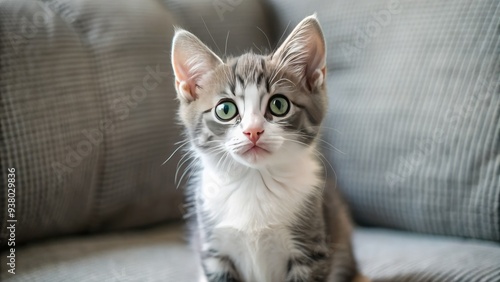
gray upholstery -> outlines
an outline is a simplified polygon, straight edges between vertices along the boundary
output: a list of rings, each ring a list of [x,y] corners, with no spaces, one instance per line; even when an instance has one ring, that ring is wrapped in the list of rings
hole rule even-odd
[[[316,11],[324,29],[328,47],[328,81],[330,100],[329,114],[324,130],[324,139],[338,150],[322,142],[325,154],[335,168],[339,185],[351,205],[355,218],[363,224],[390,227],[426,233],[441,234],[500,241],[500,0],[467,1],[402,1],[376,0],[298,1],[291,5],[285,0],[272,0],[282,26],[290,22],[292,26],[305,16]]]
[[[165,165],[161,165],[176,148],[181,137],[181,128],[175,123],[176,105],[170,62],[170,44],[173,34],[173,26],[184,26],[186,21],[181,12],[182,6],[171,1],[99,1],[32,1],[6,0],[0,2],[0,157],[0,180],[4,181],[8,167],[16,167],[18,188],[17,195],[17,242],[63,234],[146,225],[180,217],[182,210],[182,189],[175,190],[174,178],[176,167],[182,154],[178,153]],[[264,31],[268,31],[261,19],[263,6],[258,2],[253,1],[225,13],[225,20],[221,22],[215,9],[204,9],[204,16],[211,31],[219,39],[225,40],[228,26],[232,28],[228,43],[228,53],[239,52],[237,46],[267,46],[267,40],[255,26],[259,24]],[[6,193],[0,193],[0,245],[5,246],[7,233],[5,215]],[[246,20],[233,27],[228,22],[242,16]]]
[[[18,243],[29,239],[96,229],[123,227],[156,222],[179,215],[180,194],[170,188],[172,180],[167,171],[175,169],[175,163],[160,166],[171,150],[170,145],[180,139],[170,120],[174,118],[175,109],[168,63],[169,39],[173,35],[172,19],[159,3],[129,1],[125,4],[94,5],[98,1],[73,1],[69,3],[12,0],[1,2],[1,66],[2,132],[4,143],[2,147],[1,170],[11,167],[16,167],[18,190],[17,195]],[[150,82],[151,90],[131,96],[135,87],[143,87],[143,78],[148,74],[147,67],[169,73]],[[6,235],[4,212],[0,213],[2,240]],[[110,129],[101,128],[101,121],[109,121]],[[131,101],[130,106],[118,101],[122,97]],[[25,31],[27,24],[32,24],[33,31]],[[10,44],[15,38],[20,43]],[[82,132],[91,132],[89,138]]]
[[[194,255],[183,241],[183,230],[181,225],[167,225],[148,230],[129,231],[125,233],[103,234],[94,236],[72,237],[47,241],[42,243],[29,245],[17,252],[16,274],[12,275],[4,271],[0,275],[1,281],[12,281],[55,282],[77,281],[100,282],[110,281],[131,282],[151,282],[155,281],[170,282],[195,281],[194,264]],[[2,265],[6,265],[6,256],[3,252],[0,260]]]
[[[196,282],[196,263],[194,255],[183,241],[184,233],[181,225],[166,225],[147,230],[129,231],[125,233],[65,238],[26,246],[16,254],[18,258],[16,276],[2,272],[1,281],[46,282],[81,281],[96,282],[109,281],[136,282]],[[487,282],[500,280],[500,245],[488,242],[422,235],[379,229],[362,228],[355,232],[354,241],[359,262],[363,271],[377,282],[411,282],[415,281],[438,282],[446,281],[465,282]],[[5,265],[6,254],[2,253],[0,257],[1,264]]]
[[[479,240],[416,234],[400,231],[395,231],[384,229],[360,228],[354,233],[354,243],[356,247],[356,255],[363,271],[377,282],[395,282],[416,281],[441,282],[445,281],[464,282],[481,282],[500,281],[500,266],[499,262],[500,248],[500,243]]]

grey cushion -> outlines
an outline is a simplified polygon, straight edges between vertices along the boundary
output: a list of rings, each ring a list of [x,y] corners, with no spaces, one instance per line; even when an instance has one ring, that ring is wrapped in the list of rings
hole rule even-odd
[[[292,26],[306,15],[317,12],[326,36],[328,48],[328,81],[330,100],[329,116],[325,125],[324,139],[339,150],[333,150],[323,142],[324,152],[335,169],[339,185],[351,206],[355,217],[360,223],[428,233],[452,235],[500,241],[500,2],[496,0],[467,1],[400,1],[378,0],[296,1],[293,6],[283,0],[271,0],[283,27],[290,22]]]
[[[68,281],[86,281],[90,282],[119,281],[123,282],[127,281],[148,282],[158,281],[167,282],[196,281],[194,255],[183,241],[183,230],[180,224],[155,227],[149,230],[89,236],[90,237],[70,237],[29,245],[17,249],[16,274],[12,275],[5,271],[7,253],[3,252],[0,260],[2,264],[1,281],[63,282]]]
[[[16,234],[18,242],[58,234],[126,227],[153,223],[179,216],[180,192],[173,189],[171,171],[175,170],[176,162],[160,166],[172,150],[172,144],[179,140],[179,129],[172,126],[176,108],[172,86],[169,62],[169,42],[173,32],[173,21],[167,10],[157,1],[111,1],[103,4],[99,1],[1,1],[0,29],[1,63],[0,79],[2,107],[0,118],[3,142],[0,147],[2,173],[10,166],[17,169],[16,216],[19,222]],[[150,69],[167,73],[147,81],[149,90],[144,89],[143,79],[149,75]],[[6,236],[5,213],[0,212],[2,245]],[[5,211],[5,199],[0,204],[0,210]],[[107,121],[109,128],[102,127],[102,121]],[[121,102],[122,97],[130,102]]]
[[[424,235],[384,229],[366,228],[358,228],[355,232],[354,237],[355,251],[362,270],[377,282],[411,282],[415,281],[440,282],[444,281],[465,282],[481,282],[500,281],[500,244],[494,242],[429,235]]]
[[[137,1],[133,0],[115,1],[84,0],[46,1],[6,0],[0,2],[0,181],[4,184],[8,166],[17,169],[16,217],[19,223],[16,232],[18,243],[31,239],[70,233],[124,228],[150,224],[180,217],[182,212],[182,189],[175,190],[174,176],[182,153],[176,154],[166,165],[161,165],[177,147],[182,131],[175,118],[177,108],[170,63],[170,45],[175,25],[181,26],[190,21],[181,15],[179,6],[171,1]],[[245,23],[231,28],[232,33],[237,34],[238,43],[251,47],[254,40],[259,47],[268,43],[254,27],[262,21],[260,2],[252,2],[227,14],[226,21],[219,21],[214,9],[206,10],[207,18],[218,19],[211,22],[210,29],[215,34],[225,34],[232,21],[244,14]],[[0,245],[5,246],[7,233],[6,224],[6,193],[0,193]],[[182,10],[188,14],[197,7],[183,4]],[[228,53],[236,50],[229,37]],[[253,31],[247,33],[250,25]],[[108,128],[101,123],[107,122]]]
[[[178,282],[189,282],[196,281],[196,257],[183,240],[184,235],[182,225],[168,225],[140,231],[130,231],[126,233],[97,235],[89,237],[74,237],[27,245],[17,251],[16,276],[3,271],[1,275],[2,281],[50,282],[77,281],[99,282],[103,281]],[[416,281],[439,282],[445,281],[468,282],[500,281],[500,245],[488,242],[422,235],[416,235],[400,232],[377,229],[363,228],[356,230],[354,238],[356,253],[362,270],[376,282],[409,282]],[[6,265],[6,252],[0,255],[0,264]]]

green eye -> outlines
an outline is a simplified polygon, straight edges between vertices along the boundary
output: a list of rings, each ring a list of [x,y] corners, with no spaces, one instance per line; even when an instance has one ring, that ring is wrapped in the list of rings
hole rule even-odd
[[[238,114],[238,110],[234,102],[227,100],[221,102],[217,105],[215,109],[215,113],[218,119],[222,121],[228,121],[232,119]]]
[[[290,107],[289,105],[289,101],[285,96],[278,94],[279,95],[274,95],[271,99],[269,103],[269,109],[272,114],[278,117],[280,117],[285,116],[288,112]]]

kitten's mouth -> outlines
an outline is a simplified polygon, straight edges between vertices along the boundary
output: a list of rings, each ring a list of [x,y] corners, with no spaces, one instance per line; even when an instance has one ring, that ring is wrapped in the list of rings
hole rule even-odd
[[[241,161],[244,165],[253,166],[258,165],[265,161],[266,158],[271,155],[272,152],[264,146],[261,146],[250,143],[240,147],[235,153],[236,155],[235,157]]]
[[[255,156],[267,154],[271,153],[267,150],[257,145],[253,144],[251,144],[244,148],[242,155],[250,155]]]

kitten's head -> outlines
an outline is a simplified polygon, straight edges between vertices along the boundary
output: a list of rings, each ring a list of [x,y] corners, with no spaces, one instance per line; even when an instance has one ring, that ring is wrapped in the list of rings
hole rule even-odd
[[[172,63],[175,74],[175,84],[180,104],[179,115],[196,150],[207,159],[215,161],[227,158],[250,167],[260,167],[275,163],[290,162],[292,156],[301,154],[311,147],[316,138],[327,107],[326,89],[324,80],[326,71],[326,54],[325,43],[320,25],[315,16],[310,16],[301,21],[279,48],[270,55],[259,55],[251,53],[223,61],[196,37],[185,30],[177,30],[173,40]]]

